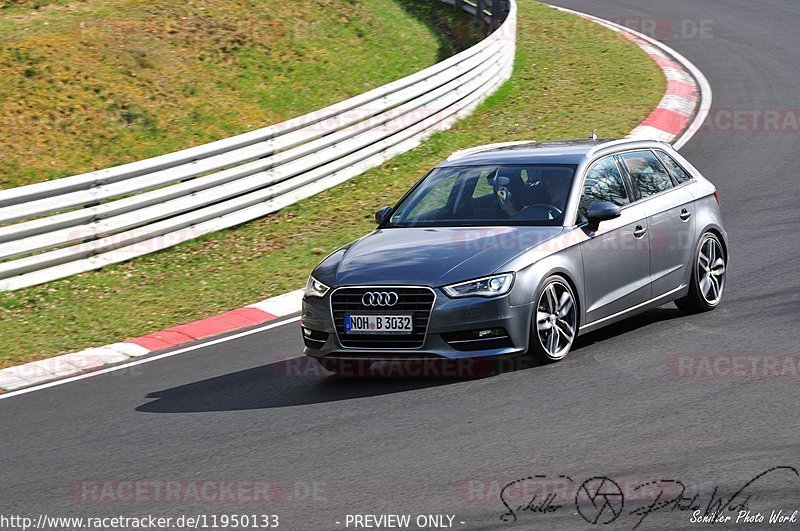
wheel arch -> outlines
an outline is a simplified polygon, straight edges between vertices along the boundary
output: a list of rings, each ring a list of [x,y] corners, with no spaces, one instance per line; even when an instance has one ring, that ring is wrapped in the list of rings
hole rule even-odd
[[[708,227],[701,232],[701,236],[707,232],[714,234],[719,240],[723,248],[723,252],[725,253],[726,264],[729,259],[728,243],[725,235],[721,229],[715,225],[713,225]]]
[[[578,309],[578,318],[579,324],[584,322],[583,308],[582,303],[584,296],[584,290],[582,281],[583,267],[582,253],[577,245],[561,252],[549,256],[522,269],[517,272],[517,281],[522,289],[513,294],[512,304],[516,306],[524,304],[535,305],[538,301],[537,297],[546,279],[555,274],[563,276],[574,293]]]
[[[696,232],[697,237],[694,243],[695,249],[691,259],[694,260],[699,249],[703,235],[707,233],[710,233],[716,236],[719,240],[722,246],[726,263],[729,263],[730,257],[729,245],[727,239],[727,232],[722,227],[715,223],[708,223]]]

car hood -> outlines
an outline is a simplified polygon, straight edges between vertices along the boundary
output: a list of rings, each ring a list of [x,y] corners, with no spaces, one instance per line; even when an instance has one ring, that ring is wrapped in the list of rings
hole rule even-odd
[[[492,274],[513,258],[562,232],[563,227],[479,227],[475,228],[393,228],[377,230],[352,244],[341,252],[336,274],[336,285],[417,285],[438,286]]]

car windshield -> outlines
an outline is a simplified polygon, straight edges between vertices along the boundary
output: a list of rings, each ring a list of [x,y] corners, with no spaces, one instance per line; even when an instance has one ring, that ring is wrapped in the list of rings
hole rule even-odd
[[[391,227],[445,227],[511,225],[556,226],[563,224],[564,210],[576,170],[576,165],[493,165],[486,166],[444,167],[435,169],[424,179],[398,204],[386,226]]]

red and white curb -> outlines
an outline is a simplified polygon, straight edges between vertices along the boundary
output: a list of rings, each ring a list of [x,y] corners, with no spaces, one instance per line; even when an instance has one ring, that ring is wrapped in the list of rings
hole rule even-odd
[[[677,149],[683,147],[698,131],[709,113],[713,97],[710,85],[700,70],[687,59],[676,51],[662,43],[646,35],[623,26],[597,17],[558,6],[551,6],[557,9],[590,20],[618,33],[637,44],[641,48],[661,67],[667,80],[667,87],[665,95],[654,111],[637,127],[628,136],[634,138],[657,140],[670,143]]]
[[[94,371],[142,357],[151,353],[194,341],[262,324],[269,321],[299,312],[301,308],[303,290],[297,290],[259,302],[255,304],[218,315],[118,343],[84,350],[0,370],[0,392],[11,391],[50,381],[74,376]]]
[[[297,290],[209,318],[178,326],[119,343],[85,350],[0,370],[0,393],[17,390],[43,383],[77,376],[134,360],[155,352],[205,338],[262,324],[300,311],[303,290]],[[633,138],[655,139],[672,143],[679,150],[699,129],[709,112],[712,98],[711,88],[701,71],[677,52],[652,38],[619,25],[596,17],[564,8],[553,6],[560,10],[594,21],[632,40],[651,56],[662,69],[668,81],[666,94],[656,109],[629,136]]]

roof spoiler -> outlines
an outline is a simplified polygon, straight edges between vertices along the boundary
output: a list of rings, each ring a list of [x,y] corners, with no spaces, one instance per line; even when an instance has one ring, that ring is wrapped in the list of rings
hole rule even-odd
[[[450,155],[445,161],[450,161],[457,160],[473,154],[494,149],[505,147],[536,143],[532,140],[527,140],[523,141],[516,141],[499,143],[484,145],[457,151]]]

